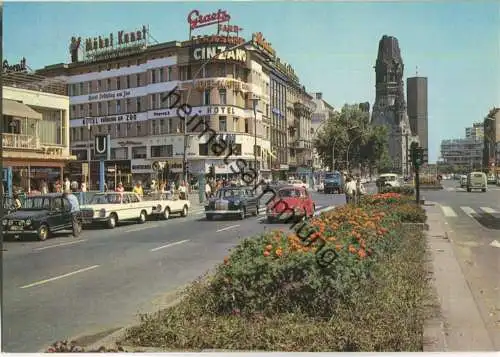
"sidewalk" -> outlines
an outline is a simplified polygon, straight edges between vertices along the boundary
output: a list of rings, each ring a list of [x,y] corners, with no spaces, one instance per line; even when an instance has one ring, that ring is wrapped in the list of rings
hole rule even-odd
[[[494,351],[494,346],[487,331],[479,311],[455,254],[452,241],[445,227],[445,221],[438,204],[429,203],[432,205],[424,206],[427,212],[429,229],[428,234],[428,245],[432,260],[433,286],[438,297],[440,306],[440,316],[429,322],[424,332],[424,337],[428,342],[424,347],[424,352],[454,352],[477,351]]]

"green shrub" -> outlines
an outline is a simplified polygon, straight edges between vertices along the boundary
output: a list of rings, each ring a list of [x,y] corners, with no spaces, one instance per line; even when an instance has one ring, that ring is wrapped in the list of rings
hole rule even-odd
[[[390,193],[390,192],[394,193],[398,193],[402,195],[409,196],[414,196],[415,194],[415,188],[410,186],[402,186],[398,187],[383,187],[380,192],[381,193]]]

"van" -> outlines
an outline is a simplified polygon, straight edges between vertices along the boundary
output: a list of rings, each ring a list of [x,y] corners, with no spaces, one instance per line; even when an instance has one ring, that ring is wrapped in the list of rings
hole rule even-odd
[[[399,175],[391,173],[387,173],[385,174],[381,174],[377,180],[377,186],[380,187],[399,187],[401,186],[400,179]]]
[[[472,172],[467,175],[467,192],[471,192],[474,189],[480,189],[483,191],[481,192],[486,192],[487,188],[487,177],[485,173],[481,172]]]

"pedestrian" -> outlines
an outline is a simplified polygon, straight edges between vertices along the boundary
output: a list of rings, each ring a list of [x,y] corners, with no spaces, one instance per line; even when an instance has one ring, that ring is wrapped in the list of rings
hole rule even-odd
[[[45,195],[46,194],[47,194],[49,190],[48,191],[48,186],[46,181],[44,179],[41,184],[41,193]]]
[[[73,193],[78,191],[79,184],[78,183],[76,180],[73,180],[70,185],[71,189],[71,190]]]
[[[211,196],[211,194],[212,190],[209,182],[208,181],[205,185],[205,197],[207,201]]]
[[[54,189],[56,193],[61,193],[62,191],[62,185],[60,180],[59,179],[55,182]]]
[[[187,190],[185,181],[183,180],[180,185],[179,188],[179,198],[182,200],[187,200]]]
[[[63,190],[66,191],[70,191],[71,189],[71,183],[68,177],[66,177],[64,182],[64,186]]]
[[[361,182],[361,179],[358,175],[356,182],[356,197],[355,195],[356,200],[356,204],[359,204],[361,197],[366,194],[366,190],[364,186]]]
[[[87,186],[86,182],[82,182],[81,185],[81,192],[87,192]]]
[[[72,223],[72,230],[74,238],[80,235],[82,229],[81,216],[80,205],[78,200],[76,196],[72,194],[70,190],[65,190],[63,194],[63,199],[67,200],[69,204]]]
[[[119,182],[115,190],[116,192],[123,193],[124,191],[124,187],[122,182]]]
[[[13,196],[13,208],[16,209],[16,210],[21,208],[22,206],[18,193],[14,193]]]
[[[356,184],[351,177],[347,177],[345,186],[344,190],[346,198],[346,203],[351,203],[355,197],[356,191]]]

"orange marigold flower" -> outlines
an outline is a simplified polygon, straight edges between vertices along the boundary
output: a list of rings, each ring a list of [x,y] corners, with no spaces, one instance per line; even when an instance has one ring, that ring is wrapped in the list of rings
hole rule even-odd
[[[336,244],[338,245],[335,245],[336,250],[339,251],[344,247],[340,244]]]
[[[270,252],[266,250],[267,251],[264,251],[263,255],[266,257],[270,255]]]
[[[351,253],[355,253],[357,252],[356,248],[352,245],[349,245],[349,252]]]
[[[226,257],[224,257],[224,264],[227,265],[229,264],[229,259],[226,255]]]
[[[273,246],[271,245],[267,245],[266,248],[266,250],[272,250]]]
[[[283,250],[281,248],[277,248],[279,249],[276,249],[275,254],[279,257],[281,257],[283,254]]]
[[[361,258],[365,258],[367,255],[366,251],[364,249],[360,249],[358,252],[358,256]]]

